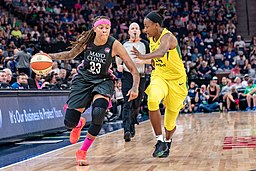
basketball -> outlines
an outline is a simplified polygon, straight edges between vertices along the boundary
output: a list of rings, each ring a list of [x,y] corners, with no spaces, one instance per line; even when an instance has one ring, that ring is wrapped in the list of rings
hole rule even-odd
[[[51,71],[52,67],[52,60],[50,56],[48,54],[44,53],[38,53],[33,56],[32,57],[31,61],[30,62],[30,66],[33,71],[37,74],[44,75],[46,75]]]

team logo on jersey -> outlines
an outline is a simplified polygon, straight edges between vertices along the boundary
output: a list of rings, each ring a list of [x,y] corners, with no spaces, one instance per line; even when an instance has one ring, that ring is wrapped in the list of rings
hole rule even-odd
[[[156,62],[164,63],[163,62],[161,58],[156,58]]]
[[[166,65],[161,58],[156,58],[155,60],[156,64],[154,65],[161,67],[166,67]]]
[[[106,47],[108,48],[105,48],[105,52],[108,53],[110,52],[110,48]]]

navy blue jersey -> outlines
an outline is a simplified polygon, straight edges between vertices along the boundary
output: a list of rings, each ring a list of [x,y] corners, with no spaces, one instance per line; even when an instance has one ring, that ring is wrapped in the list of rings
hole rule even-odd
[[[97,46],[92,42],[89,42],[84,51],[84,59],[80,65],[78,67],[78,73],[82,75],[83,76],[85,80],[90,81],[105,79],[113,79],[114,77],[111,70],[110,69],[112,61],[112,48],[113,44],[116,39],[112,37],[109,37],[105,45]]]

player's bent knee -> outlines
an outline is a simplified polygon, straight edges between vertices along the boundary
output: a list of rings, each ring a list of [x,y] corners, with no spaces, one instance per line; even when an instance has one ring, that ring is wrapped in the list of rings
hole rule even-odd
[[[101,127],[102,127],[103,123],[107,108],[108,108],[108,101],[106,99],[100,98],[98,99],[96,99],[92,105],[92,123],[88,131],[91,135],[96,136],[97,136],[100,131]]]
[[[176,128],[176,124],[165,124],[164,126],[167,131],[171,131]]]
[[[159,109],[159,105],[161,101],[164,97],[164,93],[162,91],[158,91],[154,92],[152,90],[149,92],[148,99],[148,109],[151,111],[155,111]]]
[[[162,99],[162,97],[154,96],[156,97],[152,96],[149,96],[148,99],[148,109],[151,111],[155,111],[159,109],[159,105]]]
[[[100,99],[96,99],[92,105],[92,123],[96,125],[102,125],[103,123],[106,112],[106,111],[108,107],[109,102],[106,99],[102,98],[98,98]]]
[[[149,99],[148,101],[148,110],[151,111],[155,111],[159,109],[159,102],[158,102],[154,100],[150,101]]]
[[[93,107],[92,116],[92,123],[96,125],[102,125],[103,123],[106,111],[106,109],[99,107],[95,107],[94,109]]]
[[[76,127],[79,121],[81,116],[81,112],[78,111],[74,109],[67,109],[66,112],[65,116],[64,123],[66,127],[71,128],[71,129]]]

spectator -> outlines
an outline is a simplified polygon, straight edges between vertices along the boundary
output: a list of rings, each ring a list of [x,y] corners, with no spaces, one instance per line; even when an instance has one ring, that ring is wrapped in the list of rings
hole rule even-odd
[[[14,78],[12,73],[10,69],[9,68],[6,68],[2,70],[6,73],[7,80],[5,81],[10,85],[12,85],[15,81],[16,83],[16,79]]]
[[[17,70],[16,65],[16,61],[14,60],[17,56],[17,53],[20,51],[18,49],[14,49],[13,54],[13,56],[7,57],[5,58],[4,62],[4,66],[5,68],[9,68],[10,69],[12,73],[16,73]]]
[[[248,86],[249,76],[248,74],[245,74],[243,79],[244,79],[242,82],[242,87],[245,88]]]
[[[231,71],[232,67],[233,68],[230,64],[230,61],[229,60],[225,60],[225,62],[223,66],[220,68],[224,71]]]
[[[207,62],[205,61],[203,61],[201,66],[199,67],[198,74],[199,78],[204,79],[211,79],[211,74],[210,76],[211,72],[211,69],[207,66]]]
[[[254,57],[255,59],[256,54],[255,56],[256,52],[256,33],[252,38],[252,40],[250,46],[250,51],[249,58]]]
[[[18,70],[19,75],[21,73],[27,74],[25,75],[30,75],[30,66],[31,54],[28,53],[26,49],[26,46],[24,45],[21,46],[21,51],[18,52],[15,57],[15,61],[17,62],[17,66],[16,66]]]
[[[256,73],[255,68],[253,68],[252,69],[251,64],[248,64],[246,68],[246,69],[248,72],[248,76],[251,78],[256,78]]]
[[[191,107],[192,112],[193,110],[196,106],[195,98],[196,94],[196,91],[197,87],[194,81],[193,80],[190,84],[188,92],[189,99],[186,100],[189,101],[190,101]]]
[[[220,88],[219,87],[214,80],[217,80],[218,79],[215,75],[212,80],[210,82],[209,86],[207,88],[207,92],[209,92],[209,95],[208,104],[211,104],[217,102],[218,104],[219,100],[219,98]]]
[[[115,89],[112,102],[113,108],[113,114],[115,114],[111,117],[114,117],[114,120],[119,118],[121,116],[123,101],[124,103],[124,98],[122,92],[122,84],[121,80],[118,80],[115,86]]]
[[[58,67],[58,62],[56,61],[54,61],[52,65],[52,71],[57,74],[59,74],[60,70]]]
[[[231,69],[230,77],[235,78],[233,77],[240,76],[240,72],[241,70],[239,66],[239,64],[236,64],[234,68]]]
[[[214,57],[215,59],[216,67],[220,68],[220,67],[224,65],[224,61],[223,63],[224,59],[224,55],[221,53],[221,49],[219,48],[217,48],[217,55],[216,53]]]
[[[22,73],[20,73],[17,77],[17,82],[14,83],[10,86],[14,89],[26,89],[30,88],[28,86],[28,80],[27,82],[28,76],[26,74]]]
[[[206,93],[206,86],[204,85],[202,85],[200,89],[197,89],[197,91],[196,95],[195,100],[198,104],[199,108],[198,106],[198,110],[200,113],[203,109],[204,112],[212,112],[218,108],[219,106],[217,102],[211,103],[213,104],[208,104],[208,100],[210,96],[209,96],[207,91]]]
[[[231,104],[234,104],[237,110],[239,110],[239,101],[238,90],[241,89],[242,89],[241,79],[238,77],[237,76],[234,80],[235,83],[231,86],[231,92],[227,94],[226,100],[227,110],[226,109],[227,113],[230,109]]]
[[[248,85],[245,90],[244,93],[240,93],[239,95],[246,97],[248,108],[247,106],[246,111],[251,111],[251,104],[253,100],[253,106],[254,104],[253,110],[256,111],[256,85],[252,83],[254,82],[253,81],[251,78],[248,82]]]
[[[231,104],[235,104],[236,109],[239,110],[239,100],[237,91],[235,87],[232,87],[231,90],[231,92],[227,94],[226,99],[226,103],[227,109],[226,107],[226,112],[230,111]]]
[[[227,84],[226,85],[222,87],[220,94],[220,108],[222,112],[223,110],[223,103],[226,104],[226,100],[227,98],[230,94],[232,86],[232,81],[230,79],[226,79],[227,81],[226,80]]]
[[[255,69],[256,69],[256,51],[255,53],[255,57],[252,57],[250,63],[252,68]]]
[[[57,79],[58,84],[62,85],[63,84],[67,84],[67,70],[65,69],[60,69]]]
[[[226,26],[227,29],[230,29],[231,27],[232,33],[234,33],[236,32],[236,27],[232,22],[232,20],[228,20],[228,22]]]
[[[0,49],[0,67],[2,68],[3,67],[4,59],[5,59],[4,54],[2,49]]]
[[[36,42],[37,40],[37,38],[40,37],[40,32],[39,34],[38,27],[36,26],[33,27],[35,28],[31,31],[30,35],[31,33],[31,36],[36,38]]]
[[[22,26],[21,27],[21,32],[24,33],[29,33],[30,32],[30,28],[28,27],[27,22],[23,22]]]
[[[80,11],[82,8],[82,4],[81,6],[80,0],[77,0],[77,2],[78,3],[74,4],[74,7],[76,11]]]
[[[8,56],[12,56],[15,54],[13,53],[15,49],[17,49],[16,45],[15,45],[14,41],[10,41],[9,45],[8,46],[8,50],[7,48],[8,52]]]
[[[10,87],[9,83],[7,81],[7,76],[5,71],[0,71],[0,88],[3,89],[9,89]]]
[[[56,85],[57,81],[56,80],[56,74],[53,72],[49,73],[44,79],[44,81],[41,87],[43,89],[49,89],[51,90],[58,89]]]
[[[244,70],[245,69],[247,64],[248,64],[248,61],[244,55],[243,51],[239,51],[238,54],[238,56],[234,57],[234,60],[233,65],[239,64],[238,65],[240,66],[238,67]]]
[[[234,79],[234,83],[235,82],[232,86],[233,88],[234,86],[236,90],[239,89],[244,88],[242,87],[241,78],[237,77]]]
[[[192,113],[193,111],[191,104],[191,100],[189,96],[188,95],[184,101],[184,103],[185,105],[183,109],[182,108],[180,112],[182,113],[183,112],[188,113]]]
[[[236,55],[232,48],[228,48],[228,51],[224,54],[225,60],[229,60],[230,63],[234,62],[233,61],[233,59],[235,56]]]
[[[197,47],[197,53],[201,54],[197,56],[202,56],[202,53],[204,53],[204,50],[205,46],[204,41],[200,32],[199,34],[198,32],[197,37],[196,36],[194,41],[195,43],[195,50]]]
[[[245,42],[241,39],[241,35],[239,35],[238,34],[237,39],[234,44],[234,48],[235,48],[237,52],[240,51],[241,51],[245,52],[246,50],[246,46]]]
[[[222,77],[222,79],[220,85],[220,89],[221,91],[223,87],[227,85],[227,78],[226,77]]]
[[[30,89],[41,89],[42,87],[42,81],[41,80],[42,76],[38,74],[36,74],[36,73],[32,71],[31,76],[30,80],[29,78],[28,80],[28,84]]]
[[[112,0],[107,0],[107,3],[106,1],[105,7],[109,10],[114,8],[114,2],[113,4]]]
[[[200,54],[197,47],[196,49],[195,47],[194,52],[191,56],[191,60],[194,62],[197,61],[198,57],[203,55],[201,53]]]
[[[12,30],[11,34],[13,37],[20,38],[22,37],[22,34],[17,25],[14,29],[15,30]]]

